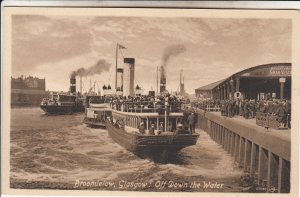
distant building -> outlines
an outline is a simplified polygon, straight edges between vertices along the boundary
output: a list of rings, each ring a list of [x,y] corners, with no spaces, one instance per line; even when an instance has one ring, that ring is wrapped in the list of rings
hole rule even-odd
[[[234,74],[227,78],[205,86],[195,89],[196,96],[198,97],[218,99],[229,99],[237,97],[247,99],[291,99],[291,63],[274,63],[270,64],[266,64],[252,67],[239,72]]]
[[[45,90],[45,79],[40,79],[36,77],[28,76],[30,77],[26,77],[20,76],[22,77],[15,78],[11,78],[11,106],[38,106],[43,98],[47,95],[46,91]]]

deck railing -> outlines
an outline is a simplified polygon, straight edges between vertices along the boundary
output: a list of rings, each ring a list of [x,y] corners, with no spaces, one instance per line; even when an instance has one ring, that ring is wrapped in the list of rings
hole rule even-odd
[[[111,108],[115,110],[124,112],[141,113],[164,113],[166,110],[168,113],[173,112],[180,112],[181,110],[181,103],[179,102],[169,103],[165,105],[163,104],[156,104],[153,102],[144,102],[140,103],[134,102],[126,102],[122,103],[110,103]]]

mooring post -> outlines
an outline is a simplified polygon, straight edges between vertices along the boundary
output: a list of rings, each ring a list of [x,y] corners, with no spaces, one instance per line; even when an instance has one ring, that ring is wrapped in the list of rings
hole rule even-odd
[[[244,161],[243,166],[244,171],[248,170],[247,169],[247,145],[248,147],[247,139],[245,139],[244,150],[244,159],[243,157]]]
[[[216,140],[216,125],[213,121],[212,123],[212,137],[215,142]]]
[[[252,142],[251,148],[251,152],[250,167],[250,177],[254,177],[252,176],[254,175],[256,166],[255,166],[256,150],[255,144]]]
[[[283,165],[283,160],[280,156],[279,158],[279,162],[278,171],[278,193],[281,193],[282,183],[282,179]]]
[[[227,147],[226,151],[229,152],[230,148],[230,138],[231,134],[230,130],[227,129]]]
[[[221,137],[220,133],[220,129],[221,127],[218,123],[217,129],[218,143],[221,144],[221,138],[220,135]]]
[[[235,137],[235,145],[234,160],[237,161],[238,161],[239,145],[239,135],[236,134]]]
[[[268,182],[268,172],[269,162],[268,151],[263,148],[260,145],[260,149],[259,164],[259,169],[258,178],[259,184],[265,187],[267,187],[267,183],[266,185],[261,184],[265,182],[269,183]]]
[[[263,147],[259,146],[258,159],[258,178],[257,182],[258,180],[258,185],[261,185],[261,181],[262,173],[261,175],[262,167],[262,148]]]
[[[232,156],[234,156],[235,148],[235,134],[236,133],[232,132],[231,141],[231,152],[230,152]]]
[[[240,137],[239,143],[239,147],[238,160],[239,166],[242,166],[243,152],[243,147],[242,149],[243,145],[243,139],[241,135]]]
[[[271,170],[272,164],[271,166],[272,162],[272,154],[269,150],[268,152],[268,157],[267,172],[267,192],[269,192],[271,184]]]
[[[222,143],[224,150],[225,148],[225,127],[222,127]]]
[[[227,130],[228,129],[224,128],[224,137],[225,141],[224,146],[225,151],[227,148],[227,140],[228,142],[227,135]]]
[[[227,129],[228,137],[228,143],[227,141],[228,145],[227,148],[227,152],[230,153],[231,145],[230,147],[231,139],[231,131]]]
[[[234,157],[236,161],[236,159],[238,150],[239,142],[239,135],[237,134],[235,134],[234,143],[235,147],[234,152]]]

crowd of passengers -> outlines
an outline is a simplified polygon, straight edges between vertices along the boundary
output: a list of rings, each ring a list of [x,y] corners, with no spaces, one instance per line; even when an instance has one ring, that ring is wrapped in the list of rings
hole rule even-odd
[[[145,135],[163,135],[163,134],[172,132],[175,134],[194,134],[198,117],[194,110],[185,108],[183,111],[183,117],[179,120],[178,120],[177,124],[173,124],[176,122],[169,120],[168,122],[166,130],[164,122],[159,122],[158,127],[156,125],[158,124],[155,122],[151,122],[149,123],[149,127],[147,130],[146,124],[142,121],[137,128],[140,134]],[[124,129],[125,124],[123,120],[119,120],[113,121],[110,117],[109,119],[116,128],[119,128]]]
[[[89,101],[91,103],[109,103],[112,108],[120,111],[124,111],[147,112],[153,111],[157,112],[162,113],[166,110],[169,111],[176,112],[181,110],[181,105],[183,101],[183,100],[178,98],[178,97],[168,94],[164,96],[141,95],[139,96],[101,96],[91,97]]]
[[[128,111],[136,109],[138,113],[140,109],[147,111],[147,109],[155,109],[159,113],[164,113],[166,108],[166,112],[183,112],[183,116],[179,121],[178,119],[177,125],[169,121],[166,130],[164,122],[159,122],[158,127],[156,122],[149,122],[149,128],[147,129],[144,122],[141,122],[138,127],[139,134],[156,135],[160,135],[165,133],[165,131],[169,132],[173,132],[176,134],[191,134],[195,133],[195,128],[197,121],[197,114],[193,109],[185,107],[183,110],[182,107],[183,99],[177,97],[169,94],[163,96],[142,95],[133,97],[131,96],[95,96],[89,98],[89,103],[109,103],[112,108],[122,111]],[[118,120],[114,121],[109,118],[114,126],[120,128],[124,128],[124,123],[122,120]]]
[[[282,126],[290,128],[291,124],[290,125],[291,117],[291,104],[290,100],[280,99],[258,100],[253,100],[255,99],[250,100],[246,99],[244,100],[240,99],[232,100],[214,100],[209,100],[198,101],[194,103],[195,107],[205,110],[216,111],[220,111],[222,116],[232,117],[237,116],[242,116],[246,119],[251,119],[256,117],[257,112],[258,112],[270,115],[274,115],[278,117],[278,121]]]

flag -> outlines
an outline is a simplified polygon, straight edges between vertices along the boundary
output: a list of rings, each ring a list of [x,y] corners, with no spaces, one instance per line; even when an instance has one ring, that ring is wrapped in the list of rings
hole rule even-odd
[[[121,49],[128,49],[122,45],[118,44],[118,48]]]

